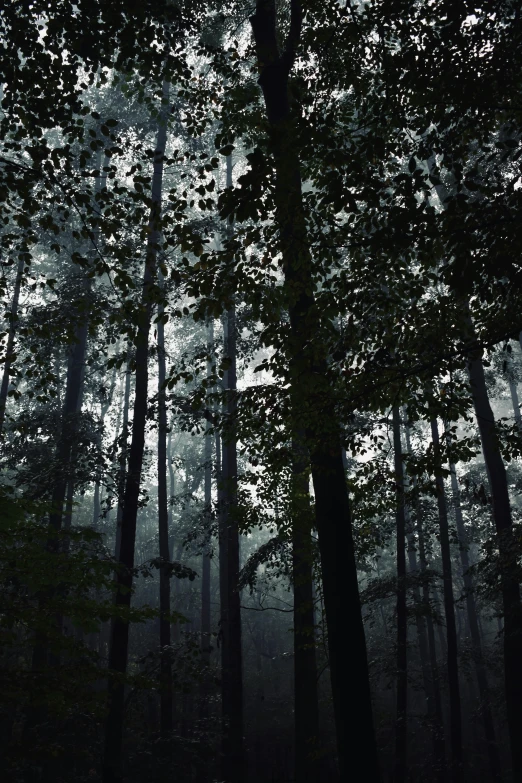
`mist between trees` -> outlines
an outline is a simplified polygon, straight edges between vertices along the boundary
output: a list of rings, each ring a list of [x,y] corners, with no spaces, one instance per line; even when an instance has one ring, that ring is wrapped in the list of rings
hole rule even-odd
[[[232,3],[7,0],[0,10],[0,293],[4,313],[0,342],[0,739],[3,779],[17,783],[162,783],[522,783],[521,418],[518,390],[522,378],[521,147],[522,33],[519,4],[450,2],[256,0]]]

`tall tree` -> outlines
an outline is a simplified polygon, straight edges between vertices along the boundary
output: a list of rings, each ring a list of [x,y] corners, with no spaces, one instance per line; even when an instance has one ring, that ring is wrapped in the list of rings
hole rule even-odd
[[[169,533],[168,495],[167,484],[167,437],[166,374],[166,360],[164,330],[164,309],[162,303],[158,309],[157,326],[158,373],[158,433],[157,456],[158,478],[158,528],[160,567],[159,571],[160,585],[159,605],[160,613],[159,621],[160,663],[160,733],[166,738],[173,729],[173,707],[170,610]],[[165,101],[168,96],[168,89],[164,88]]]
[[[406,590],[406,526],[403,465],[402,456],[400,408],[394,405],[392,414],[393,423],[394,463],[397,501],[396,522],[397,593],[397,690],[395,760],[394,779],[395,783],[405,783],[407,771],[407,690],[408,686],[407,671],[407,613]]]
[[[511,747],[512,773],[514,781],[522,779],[522,745],[519,738],[522,734],[522,673],[519,663],[522,658],[522,610],[519,581],[514,552],[513,524],[506,471],[495,429],[495,420],[489,399],[482,360],[482,349],[477,347],[469,352],[467,365],[470,382],[470,388],[493,500],[493,513],[500,556],[500,574],[504,619],[504,631],[503,635],[505,690],[508,724]],[[471,339],[476,342],[473,325],[469,316],[467,322],[467,332]]]
[[[112,403],[116,382],[117,368],[115,365],[112,375],[109,388],[107,389],[103,387],[100,391],[101,397],[100,410],[100,414],[98,422],[97,443],[99,456],[101,456],[103,434],[104,430],[105,419]],[[97,528],[99,521],[101,505],[101,500],[100,496],[101,484],[99,472],[97,472],[95,480],[93,503],[93,512],[92,523],[93,529]]]
[[[219,534],[220,604],[221,661],[222,671],[222,775],[225,783],[241,783],[245,777],[245,765],[243,741],[243,680],[240,595],[239,590],[240,551],[237,512],[237,446],[235,428],[237,382],[236,367],[236,330],[235,307],[232,303],[224,319],[224,354],[227,364],[224,380],[226,403],[227,430],[223,438],[221,469],[221,488]]]
[[[414,529],[412,524],[408,538],[409,573],[416,575],[420,571],[422,590],[422,598],[418,588],[414,586],[414,599],[417,606],[416,619],[417,632],[428,714],[432,729],[434,753],[438,783],[446,783],[447,777],[444,730],[435,643],[435,636],[431,611],[429,585],[426,571],[427,567],[422,519],[422,513],[416,475],[413,479],[413,490],[415,499],[416,529],[418,541],[419,561],[417,561]],[[412,451],[409,422],[407,420],[407,409],[405,409],[405,433],[407,453],[411,457]],[[405,488],[407,485],[407,476],[405,476]]]
[[[153,285],[156,277],[157,255],[161,232],[161,202],[165,152],[167,136],[167,95],[164,93],[154,156],[151,195],[152,200],[145,264],[142,299],[137,318],[135,361],[135,392],[131,441],[123,502],[119,564],[116,577],[116,606],[126,610],[130,608],[132,587],[139,494],[145,438],[145,429],[148,401],[148,375],[149,333],[156,291]],[[109,653],[108,712],[106,720],[103,765],[103,783],[119,783],[122,779],[122,752],[124,709],[124,682],[122,678],[127,669],[129,637],[129,623],[123,614],[112,620]]]
[[[213,463],[213,447],[212,426],[209,415],[206,420],[204,450],[204,498],[205,532],[204,550],[202,556],[201,607],[201,651],[204,664],[208,668],[210,664],[211,644],[211,548],[210,529],[212,517],[212,485]],[[207,380],[211,377],[215,360],[214,355],[214,324],[213,319],[209,319],[206,326],[207,338]],[[200,716],[204,718],[208,717],[208,685],[207,674],[202,685],[200,705]]]
[[[340,431],[327,372],[327,361],[322,320],[314,296],[315,284],[303,200],[299,154],[297,147],[297,105],[290,100],[290,77],[301,41],[303,10],[300,0],[291,0],[289,29],[284,48],[280,51],[275,0],[257,0],[255,13],[251,19],[259,72],[259,83],[263,93],[269,129],[269,149],[275,169],[274,198],[276,224],[284,277],[284,288],[290,323],[286,344],[289,377],[294,401],[298,399],[309,450],[316,505],[316,517],[321,561],[340,776],[343,781],[351,774],[362,777],[370,783],[375,783],[380,777],[376,750],[365,638],[361,612],[347,488],[341,448]],[[346,667],[344,630],[350,627],[351,667]]]
[[[446,623],[447,657],[447,664],[450,704],[450,729],[452,766],[451,768],[452,780],[457,783],[463,780],[462,719],[460,685],[458,671],[458,654],[451,556],[446,496],[442,471],[442,463],[440,441],[437,418],[431,418],[431,424],[432,442],[435,461],[435,478],[443,577],[443,592]]]
[[[4,427],[5,414],[10,377],[11,369],[15,356],[14,348],[18,322],[18,309],[21,286],[25,260],[25,254],[20,251],[18,261],[13,293],[9,315],[9,319],[8,336],[4,361],[4,367],[0,389],[0,435],[2,435]]]
[[[460,495],[455,466],[450,462],[450,470],[453,506],[457,530],[468,619],[481,706],[481,710],[488,753],[488,757],[491,780],[496,782],[502,779],[500,758],[496,739],[487,674],[482,648],[473,581],[470,571],[469,549],[460,500]]]
[[[121,437],[117,431],[117,436],[119,436],[121,449],[118,462],[117,483],[117,503],[116,520],[115,543],[115,558],[119,561],[119,557],[121,542],[121,538],[125,484],[126,471],[128,455],[128,439],[129,413],[131,386],[132,368],[132,364],[134,353],[130,346],[127,348],[127,356],[123,394],[122,405]]]
[[[323,775],[321,753],[318,747],[319,737],[319,708],[315,635],[313,576],[313,562],[311,513],[309,490],[309,464],[302,433],[297,435],[292,444],[292,486],[291,490],[292,520],[292,556],[294,607],[294,721],[295,743],[294,747],[295,769],[295,780],[304,783],[320,783]]]

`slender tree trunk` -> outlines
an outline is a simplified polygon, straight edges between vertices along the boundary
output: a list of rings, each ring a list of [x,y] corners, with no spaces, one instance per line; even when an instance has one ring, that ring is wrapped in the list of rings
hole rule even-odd
[[[396,714],[395,759],[394,783],[405,783],[407,768],[407,614],[406,591],[406,528],[404,486],[400,424],[400,410],[396,405],[393,409],[393,427],[394,461],[397,501],[396,520],[397,598],[397,691]]]
[[[122,419],[121,440],[121,448],[119,460],[117,483],[117,488],[118,498],[116,516],[115,547],[115,558],[119,561],[121,542],[122,524],[124,504],[125,481],[126,477],[128,454],[128,439],[129,417],[130,397],[133,353],[129,345],[127,357],[124,389]]]
[[[168,508],[169,540],[169,559],[173,560],[173,510],[173,506],[176,490],[176,483],[173,462],[172,433],[172,423],[168,435],[168,456],[169,478],[169,504]]]
[[[430,591],[428,579],[428,566],[424,536],[422,510],[417,485],[417,480],[414,476],[413,485],[415,493],[417,530],[419,553],[419,561],[422,578],[422,602],[425,608],[425,615],[430,669],[434,708],[433,732],[434,752],[436,763],[437,778],[440,783],[446,783],[447,779],[445,742],[444,729],[440,684],[437,661],[434,625],[431,610]],[[407,451],[411,455],[412,451],[409,425],[406,423],[405,432]],[[410,555],[410,561],[416,566],[415,552],[413,550]]]
[[[260,75],[259,82],[263,92],[269,128],[269,140],[275,168],[275,209],[290,324],[287,340],[288,376],[294,399],[298,399],[310,457],[315,496],[317,525],[329,646],[330,669],[341,781],[347,780],[349,775],[374,783],[380,779],[374,731],[366,646],[360,603],[346,479],[343,465],[339,426],[327,373],[327,350],[322,321],[314,296],[313,263],[308,242],[301,183],[300,164],[296,146],[298,136],[290,106],[288,87],[289,77],[300,41],[303,10],[299,0],[292,0],[289,32],[284,53],[278,47],[275,0],[257,0],[255,13],[251,18]],[[350,627],[350,667],[346,666],[346,641],[345,630]]]
[[[87,348],[89,302],[92,280],[84,275],[82,282],[82,294],[78,303],[75,315],[76,319],[75,340],[68,357],[64,399],[61,414],[61,424],[56,444],[53,482],[49,518],[47,548],[49,552],[67,551],[69,546],[68,538],[60,539],[61,531],[70,527],[74,489],[74,454],[78,421],[82,400],[85,360]],[[40,677],[44,677],[50,668],[56,670],[60,664],[60,652],[49,650],[48,635],[44,632],[38,632],[35,636],[31,664],[33,672],[38,672]],[[39,723],[45,726],[46,707],[30,705],[26,729],[30,730]],[[45,590],[39,597],[41,612],[45,611],[46,603],[62,588],[58,587]],[[48,759],[44,764],[44,776],[56,776],[60,762]],[[62,634],[64,621],[63,614],[57,612],[52,619],[58,634]],[[99,192],[101,182],[99,178],[95,185],[95,191]]]
[[[69,356],[61,428],[56,449],[56,461],[50,512],[49,517],[49,536],[47,545],[49,552],[58,552],[60,548],[59,535],[63,527],[64,504],[67,498],[67,505],[66,512],[71,512],[74,482],[71,471],[73,449],[81,400],[88,329],[86,317],[89,308],[85,307],[78,324],[75,335],[76,341]],[[60,662],[58,653],[49,653],[46,637],[40,633],[34,644],[32,656],[32,671],[43,671],[48,665],[58,667]],[[63,626],[63,615],[57,614],[53,619],[60,634]],[[52,591],[47,591],[46,595],[41,595],[42,609]],[[67,497],[67,487],[70,486],[69,497]],[[89,286],[85,284],[86,294]]]
[[[424,689],[426,696],[427,715],[431,725],[436,772],[439,783],[447,783],[444,734],[438,675],[436,669],[435,639],[432,618],[424,618],[421,613],[423,603],[428,605],[429,612],[429,592],[422,599],[418,587],[414,587],[414,601],[417,608],[416,621],[416,626]],[[408,552],[409,570],[411,574],[418,574],[419,570],[416,554],[413,530],[408,537]]]
[[[441,783],[447,783],[446,771],[444,737],[442,722],[442,712],[440,704],[440,694],[438,694],[439,712],[437,708],[436,688],[438,692],[438,682],[431,663],[429,636],[427,629],[428,620],[431,624],[431,633],[434,645],[433,624],[429,612],[429,592],[426,584],[426,596],[422,598],[418,584],[413,586],[413,596],[416,609],[416,627],[424,690],[426,695],[427,715],[430,723],[433,740],[434,755],[436,766],[437,780]],[[417,578],[421,573],[417,559],[415,536],[411,517],[406,506],[407,545],[409,572]],[[411,455],[411,447],[407,423],[405,429],[407,452]],[[408,478],[403,466],[404,483],[405,491],[409,490]],[[427,603],[425,616],[423,616],[423,600]]]
[[[148,340],[153,304],[153,284],[156,274],[156,258],[160,235],[162,179],[167,132],[166,104],[168,100],[168,91],[164,85],[163,108],[157,137],[152,184],[152,203],[143,286],[142,305],[139,311],[135,358],[135,393],[131,441],[121,524],[121,538],[115,602],[117,607],[124,612],[130,608],[133,579],[132,572],[134,565],[136,530],[142,463],[144,450],[148,395]],[[127,670],[129,635],[129,624],[123,615],[112,620],[109,650],[108,712],[106,723],[103,765],[103,783],[119,783],[122,779],[122,755],[124,708],[124,686],[123,677]]]
[[[443,589],[446,624],[447,652],[447,662],[450,706],[450,722],[452,773],[452,779],[456,782],[462,780],[462,728],[460,688],[458,670],[458,656],[452,574],[452,570],[448,522],[446,498],[443,478],[441,472],[441,464],[440,443],[437,419],[431,419],[431,426],[432,438],[436,467],[436,483],[440,542],[443,573]]]
[[[15,281],[14,288],[9,317],[9,326],[8,335],[2,380],[0,388],[0,437],[2,436],[4,427],[6,406],[9,384],[11,368],[15,357],[14,345],[18,323],[18,308],[21,285],[24,267],[24,254],[20,253]]]
[[[88,331],[87,314],[89,310],[87,302],[85,302],[82,315],[78,315],[79,321],[75,335],[75,343],[71,351],[68,364],[64,405],[62,415],[62,426],[57,447],[56,457],[57,465],[57,477],[53,486],[52,501],[52,510],[50,516],[50,526],[55,533],[60,532],[62,525],[63,509],[68,481],[72,481],[71,470],[71,456],[76,437],[77,419],[81,404]],[[90,282],[85,283],[85,295],[87,296],[90,289]]]
[[[165,383],[166,379],[166,363],[164,333],[163,306],[159,307],[157,326],[158,367],[158,449],[157,453],[158,465],[158,522],[160,567],[159,572],[160,587],[159,592],[159,604],[160,608],[159,629],[161,655],[160,662],[160,734],[166,738],[172,731],[173,727],[172,657],[171,652],[170,596],[169,551],[169,525],[167,479],[167,417]]]
[[[208,667],[210,663],[211,642],[210,611],[210,577],[211,571],[210,546],[210,532],[208,537],[202,557],[201,611],[201,648],[204,665]],[[213,440],[211,432],[212,428],[211,422],[207,420],[204,447],[205,474],[204,479],[204,497],[206,521],[210,527],[212,517],[212,454]],[[214,352],[214,321],[210,319],[207,324],[207,379],[211,376],[214,362],[213,358]],[[202,689],[200,713],[201,717],[208,717],[208,690],[206,686]]]
[[[226,783],[245,783],[245,764],[243,742],[243,694],[240,596],[238,586],[240,563],[239,538],[236,514],[237,492],[237,452],[234,421],[236,414],[236,340],[235,309],[233,305],[229,310],[225,320],[224,351],[229,363],[224,380],[226,392],[227,431],[223,439],[222,464],[222,493],[220,513],[219,548],[221,623],[222,679],[222,710],[223,730],[222,753],[222,777]]]
[[[303,444],[304,438],[302,433],[293,440],[292,491],[292,544],[294,611],[294,733],[295,780],[301,783],[320,783],[322,779],[321,756],[318,752],[319,732],[319,712],[315,635],[313,583],[313,558],[311,534],[312,530],[309,490],[309,470],[308,459]]]
[[[111,406],[116,384],[117,369],[115,365],[112,376],[110,387],[107,396],[106,401],[101,403],[100,416],[98,427],[97,440],[98,451],[101,456],[105,418]],[[92,528],[96,531],[99,521],[101,506],[100,492],[101,482],[100,476],[97,470],[94,488]]]
[[[456,474],[455,465],[450,464],[453,501],[459,545],[470,634],[481,703],[481,709],[487,745],[491,780],[497,782],[502,780],[500,758],[497,746],[486,671],[483,655],[475,601],[474,590],[470,570],[467,539],[460,502],[460,496]]]
[[[69,356],[61,430],[56,450],[57,474],[54,480],[50,518],[51,538],[64,527],[69,528],[71,524],[75,477],[73,467],[76,461],[74,452],[75,448],[78,419],[82,406],[83,388],[87,347],[92,278],[84,274],[82,282],[82,295],[76,315],[75,343]],[[101,174],[96,179],[94,205],[96,205],[96,198],[104,186],[106,177]],[[98,147],[96,159],[96,169],[101,170],[102,150]],[[96,255],[96,239],[99,231],[94,228],[94,254]],[[68,493],[65,512],[66,516],[63,520],[64,509],[67,493]],[[51,540],[51,546],[57,546]]]
[[[513,539],[512,519],[507,477],[495,430],[495,421],[489,400],[480,350],[476,350],[468,356],[468,369],[471,393],[478,425],[484,457],[488,473],[493,503],[493,515],[497,536],[500,555],[501,581],[504,621],[504,671],[508,726],[511,746],[512,774],[514,781],[522,781],[522,675],[522,610],[516,560],[516,546]],[[469,337],[475,338],[472,321],[468,315],[467,324]]]
[[[516,383],[512,377],[509,377],[508,381],[509,381],[510,392],[511,396],[514,413],[515,420],[519,428],[522,428],[522,419],[520,410],[520,406],[517,389]]]

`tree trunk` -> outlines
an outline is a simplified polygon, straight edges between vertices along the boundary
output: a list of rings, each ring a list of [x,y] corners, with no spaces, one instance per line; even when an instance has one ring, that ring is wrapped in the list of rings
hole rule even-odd
[[[173,730],[173,708],[170,603],[169,544],[169,526],[167,476],[167,417],[165,383],[166,379],[166,361],[164,335],[163,306],[159,307],[157,326],[158,367],[158,449],[157,453],[158,465],[158,523],[160,567],[159,572],[159,601],[160,615],[159,619],[160,663],[160,734],[166,738]]]
[[[405,783],[407,767],[407,614],[406,591],[406,529],[404,489],[401,437],[400,430],[400,411],[397,405],[393,407],[393,425],[394,463],[397,499],[396,522],[397,596],[397,673],[396,731],[395,744],[395,756],[394,783]]]
[[[69,519],[72,506],[74,479],[71,471],[73,449],[75,442],[78,415],[81,402],[88,328],[87,317],[88,308],[86,306],[82,315],[78,315],[79,321],[75,334],[76,341],[69,356],[61,427],[56,448],[55,461],[55,469],[49,517],[49,534],[47,547],[50,552],[58,552],[61,546],[59,535],[63,527],[64,505],[67,499],[66,513]],[[45,634],[39,634],[39,638],[35,639],[35,643],[32,654],[32,671],[43,671],[47,666],[58,667],[60,663],[59,652],[49,653]],[[63,615],[56,614],[54,620],[59,633],[63,631]],[[39,597],[43,605],[50,598],[53,591],[48,589],[45,594]],[[90,284],[86,282],[85,287],[87,295]],[[65,549],[69,545],[62,542]],[[70,493],[67,498],[67,487]]]
[[[121,538],[117,576],[116,606],[124,612],[130,608],[133,579],[134,556],[140,483],[144,448],[148,395],[148,340],[153,304],[153,284],[156,274],[156,257],[160,234],[162,178],[167,129],[166,104],[168,100],[168,91],[164,85],[163,110],[157,137],[152,184],[152,202],[143,285],[142,305],[139,311],[135,358],[135,393],[131,441],[121,523]],[[106,723],[103,764],[103,783],[119,783],[122,779],[122,753],[124,710],[124,676],[127,670],[129,635],[129,623],[123,616],[112,620],[109,653],[108,712]]]
[[[516,547],[513,539],[512,520],[506,471],[495,432],[495,421],[489,400],[480,350],[476,350],[468,357],[468,370],[470,381],[470,388],[491,488],[493,504],[493,515],[500,554],[501,584],[504,619],[504,639],[505,689],[508,725],[511,746],[512,776],[514,781],[522,780],[522,680],[522,611],[515,553]],[[467,321],[468,335],[475,338],[472,321],[468,316]]]
[[[223,438],[219,549],[222,670],[222,776],[225,783],[245,783],[245,764],[243,742],[243,695],[240,594],[238,588],[240,564],[239,537],[236,514],[237,494],[237,452],[234,421],[236,413],[236,340],[235,309],[232,305],[225,319],[224,354],[230,364],[225,374],[224,386],[227,393],[226,400],[227,430]]]
[[[290,325],[286,345],[288,376],[294,400],[298,400],[310,456],[316,506],[316,521],[320,551],[337,743],[341,781],[347,780],[349,775],[374,783],[380,779],[374,731],[365,637],[360,604],[348,495],[340,439],[340,431],[327,372],[327,347],[323,343],[322,321],[314,297],[315,287],[302,193],[299,157],[295,146],[297,136],[288,93],[289,76],[300,40],[302,13],[301,2],[294,0],[291,4],[291,18],[285,51],[280,53],[277,40],[275,0],[257,0],[255,14],[251,18],[260,75],[259,82],[263,92],[269,128],[269,139],[275,167],[275,209]],[[346,628],[350,629],[350,667],[346,666]]]
[[[436,667],[436,658],[432,660],[431,649],[435,653],[435,643],[432,618],[429,613],[429,590],[425,579],[421,579],[425,593],[422,598],[417,584],[413,586],[413,596],[416,609],[416,626],[424,689],[426,696],[427,715],[431,727],[437,779],[441,783],[447,783],[445,757],[444,734],[442,723],[442,712]],[[409,571],[411,575],[419,576],[419,564],[417,560],[415,536],[411,517],[406,506],[407,544]],[[405,430],[407,453],[411,455],[411,447],[408,424],[406,423]],[[404,483],[405,491],[409,491],[409,484],[407,474],[403,467]],[[420,518],[420,504],[417,497],[417,517]],[[430,633],[427,629],[428,623],[431,627],[432,647],[430,643]],[[421,567],[420,576],[426,576]],[[414,489],[416,494],[416,479],[414,478]],[[425,606],[423,618],[423,601]],[[424,552],[424,542],[421,550]]]
[[[49,519],[52,532],[51,537],[61,530],[63,523],[64,502],[68,491],[65,526],[70,527],[72,515],[72,504],[75,480],[73,466],[75,462],[73,451],[75,449],[78,418],[82,405],[83,387],[87,346],[92,278],[84,274],[82,281],[82,295],[76,314],[75,343],[69,356],[61,430],[56,450],[57,472],[53,485],[52,508]],[[93,206],[98,207],[96,199],[105,184],[105,178],[101,173],[96,179]],[[95,167],[100,172],[102,156],[101,146],[97,151]],[[94,228],[94,253],[97,254],[96,243],[98,229]]]
[[[204,464],[205,468],[204,483],[204,513],[209,529],[205,534],[209,538],[205,542],[202,560],[201,607],[201,648],[203,663],[208,668],[210,664],[211,642],[211,612],[210,605],[211,601],[210,590],[211,561],[210,556],[210,527],[212,516],[212,458],[213,440],[211,432],[212,426],[211,422],[207,419],[204,446]],[[207,326],[207,379],[211,376],[214,363],[214,328],[213,319],[209,319]],[[205,672],[201,690],[200,709],[200,718],[207,718],[209,714],[208,705],[208,674]]]
[[[426,689],[428,701],[428,710],[433,720],[433,741],[438,783],[447,783],[445,742],[442,707],[437,661],[435,635],[431,608],[429,584],[427,577],[427,561],[425,548],[422,512],[416,477],[413,478],[413,485],[415,493],[417,530],[419,553],[419,562],[422,578],[422,602],[424,606],[425,614],[429,661],[431,677],[430,684]],[[408,455],[412,453],[409,423],[405,425],[405,435]],[[417,564],[415,550],[411,547],[409,551],[410,568],[417,571]]]
[[[322,768],[319,740],[319,711],[315,635],[313,580],[313,564],[311,510],[309,492],[309,467],[306,452],[303,446],[303,432],[294,439],[292,446],[293,459],[292,472],[292,544],[294,611],[294,733],[295,780],[301,783],[320,783],[322,778]]]
[[[441,461],[440,444],[437,419],[431,419],[431,426],[432,438],[436,468],[436,484],[440,540],[443,575],[443,591],[446,622],[447,654],[447,662],[450,708],[450,722],[452,773],[452,779],[456,782],[462,780],[462,725],[460,688],[458,670],[458,656],[451,558],[447,510],[444,482],[441,470],[442,465]]]
[[[9,384],[11,367],[15,357],[14,345],[18,322],[18,306],[22,279],[24,267],[24,255],[20,252],[9,318],[9,324],[8,337],[4,365],[4,369],[0,391],[0,438],[3,434],[7,399]]]
[[[122,524],[124,503],[125,482],[127,468],[128,450],[128,438],[130,395],[131,386],[132,364],[133,353],[129,345],[127,356],[123,402],[121,438],[121,452],[120,450],[117,484],[118,499],[116,517],[115,546],[115,559],[119,560],[120,555]]]
[[[110,387],[105,401],[101,405],[99,422],[98,426],[97,441],[98,450],[101,456],[105,418],[112,403],[117,377],[117,369],[115,365],[112,376]],[[92,526],[95,531],[97,529],[99,520],[101,507],[100,492],[100,477],[97,473],[94,487],[93,508]]]
[[[462,569],[468,619],[477,679],[481,703],[481,708],[487,745],[491,780],[496,783],[502,779],[500,758],[497,746],[486,671],[483,655],[472,579],[469,571],[470,565],[469,560],[467,539],[460,502],[460,496],[456,474],[455,465],[450,464],[453,504],[454,508]]]

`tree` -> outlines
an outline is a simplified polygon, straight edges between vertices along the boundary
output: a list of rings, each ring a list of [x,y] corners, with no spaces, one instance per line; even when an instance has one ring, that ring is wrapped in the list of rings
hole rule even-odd
[[[15,357],[14,348],[17,326],[18,310],[18,306],[24,266],[24,254],[20,252],[18,262],[13,294],[9,317],[9,328],[1,387],[0,388],[0,433],[2,433],[4,427],[5,413],[9,384],[10,375],[12,362]]]
[[[166,375],[166,361],[164,331],[164,309],[160,304],[157,321],[158,378],[158,528],[160,567],[160,632],[161,666],[160,680],[161,702],[161,732],[164,737],[168,736],[173,727],[172,666],[171,657],[170,576],[168,564],[170,560],[169,545],[169,525],[167,479],[167,438]],[[164,139],[158,139],[158,149],[165,148]],[[168,84],[164,87],[165,103],[168,99]]]
[[[292,480],[291,494],[292,516],[292,565],[294,600],[294,710],[295,732],[295,779],[306,783],[318,783],[324,775],[319,740],[319,711],[315,633],[313,576],[313,561],[311,511],[309,492],[309,469],[304,442],[304,435],[301,431],[292,444]]]
[[[364,633],[359,600],[349,505],[341,448],[339,424],[332,412],[330,400],[332,391],[328,380],[326,358],[321,349],[324,328],[315,303],[312,260],[307,240],[299,160],[295,142],[295,115],[291,108],[289,79],[300,42],[303,13],[299,0],[292,1],[289,30],[284,49],[281,53],[277,42],[276,11],[274,0],[258,0],[255,13],[251,18],[259,71],[259,83],[263,92],[269,129],[269,148],[275,167],[275,218],[282,261],[290,326],[286,347],[289,380],[292,387],[294,410],[299,403],[308,443],[315,494],[318,536],[321,559],[340,772],[341,780],[348,774],[347,752],[350,747],[350,768],[370,781],[379,781]],[[355,682],[344,666],[343,626],[346,622],[350,628],[353,667],[358,673]],[[313,425],[321,410],[321,429]]]
[[[407,617],[406,594],[406,518],[404,492],[404,481],[402,459],[400,408],[394,405],[393,412],[393,428],[394,462],[397,490],[397,510],[396,514],[397,536],[396,546],[397,550],[397,701],[396,724],[396,751],[394,779],[397,783],[404,783],[407,769]]]
[[[243,700],[241,622],[239,583],[240,560],[237,509],[237,446],[234,428],[235,424],[237,383],[236,368],[236,333],[235,308],[233,304],[228,310],[224,323],[224,350],[228,368],[224,378],[224,387],[226,394],[227,429],[222,444],[219,537],[220,601],[221,612],[220,625],[222,661],[221,665],[222,687],[222,773],[226,783],[240,783],[244,779],[243,718]]]
[[[437,418],[432,418],[430,422],[435,463],[435,476],[439,522],[439,527],[443,574],[443,590],[446,625],[447,653],[447,665],[450,694],[450,729],[452,765],[451,769],[452,779],[456,782],[462,780],[463,773],[461,700],[458,667],[457,635],[455,621],[455,614],[450,546],[446,497],[442,473],[441,452]]]
[[[166,107],[163,102],[159,122],[158,133],[154,157],[151,196],[152,205],[150,218],[141,307],[138,313],[135,358],[135,397],[134,401],[131,444],[129,449],[128,466],[122,512],[120,548],[116,578],[116,607],[129,607],[131,599],[139,492],[144,446],[144,437],[148,400],[148,373],[149,331],[156,294],[155,281],[157,273],[157,254],[161,230],[161,204],[164,161],[167,133]],[[114,783],[122,779],[122,742],[124,711],[124,682],[118,675],[125,674],[127,668],[129,635],[129,622],[121,616],[112,620],[109,653],[108,713],[106,724],[103,769],[103,783]]]

